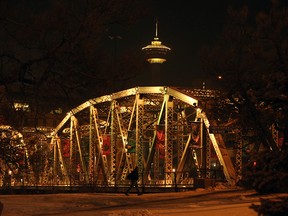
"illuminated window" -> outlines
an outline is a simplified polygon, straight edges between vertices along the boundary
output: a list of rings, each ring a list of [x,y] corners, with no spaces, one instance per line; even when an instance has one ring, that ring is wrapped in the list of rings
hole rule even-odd
[[[30,108],[29,104],[20,102],[14,102],[14,104],[13,105],[15,110],[17,111],[21,111],[30,112]]]
[[[52,109],[51,114],[62,114],[63,111],[62,108],[58,108],[53,110]]]

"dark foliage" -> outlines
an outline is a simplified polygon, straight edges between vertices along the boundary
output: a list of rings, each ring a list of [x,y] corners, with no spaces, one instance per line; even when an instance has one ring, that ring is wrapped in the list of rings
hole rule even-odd
[[[283,151],[281,152],[266,151],[256,154],[251,160],[245,168],[243,178],[243,182],[245,187],[253,188],[259,193],[288,193],[288,184],[287,186],[288,178],[288,169],[287,165],[288,161],[288,153]]]
[[[250,207],[259,213],[257,214],[260,216],[286,216],[288,211],[288,197],[283,197],[285,198],[271,199],[261,199],[261,205],[256,205],[254,204]]]
[[[99,0],[87,1],[76,0],[72,2],[65,0],[51,0],[38,2],[28,1],[1,1],[0,14],[0,60],[1,64],[0,71],[0,112],[6,124],[16,127],[23,127],[27,112],[18,112],[16,117],[7,119],[6,116],[11,116],[11,110],[17,101],[29,105],[30,117],[34,114],[35,124],[38,117],[53,112],[60,108],[64,113],[86,100],[121,89],[126,84],[127,80],[132,79],[140,70],[142,59],[134,53],[139,49],[122,47],[129,41],[129,28],[133,27],[148,11],[146,0],[144,8],[142,2],[130,0],[124,2],[109,0],[103,1]]]
[[[250,163],[248,163],[243,172],[244,173],[242,182],[242,186],[249,188],[255,189],[259,193],[263,194],[280,193],[288,193],[288,169],[287,165],[288,159],[288,154],[285,150],[280,152],[268,151],[258,153],[258,154],[251,158]],[[250,208],[251,208],[258,212],[258,216],[282,216],[287,215],[288,205],[288,197],[273,199],[261,199],[260,205],[253,204]]]
[[[0,167],[0,174],[4,174],[5,173],[9,171],[7,170],[12,170],[16,168],[20,168],[22,164],[19,162],[24,159],[23,158],[23,149],[21,145],[21,135],[20,135],[10,127],[5,127],[5,126],[0,128],[1,137],[0,138],[0,159],[5,166]]]

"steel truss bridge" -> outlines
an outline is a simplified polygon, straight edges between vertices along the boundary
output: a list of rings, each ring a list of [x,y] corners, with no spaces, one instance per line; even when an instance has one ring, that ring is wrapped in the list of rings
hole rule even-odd
[[[39,165],[41,171],[37,170],[33,164],[29,164],[28,151],[25,147],[25,156],[28,163],[25,167],[32,172],[38,172],[36,181],[32,176],[21,179],[25,185],[60,185],[64,186],[73,185],[88,185],[119,186],[127,184],[126,176],[134,167],[138,165],[140,176],[140,183],[146,186],[153,185],[170,186],[174,184],[193,185],[194,179],[211,179],[214,161],[218,163],[225,181],[233,185],[241,178],[242,164],[242,140],[238,138],[236,152],[232,158],[224,142],[223,136],[215,126],[215,121],[209,120],[205,112],[200,106],[200,102],[216,93],[209,90],[184,89],[162,86],[155,87],[137,87],[91,99],[68,112],[58,126],[48,133],[49,137],[44,144],[47,152],[45,158],[41,156]],[[28,135],[31,131],[26,131],[23,136]]]
[[[91,99],[71,110],[55,129],[52,135],[51,144],[53,148],[53,160],[47,161],[45,170],[53,172],[53,182],[59,184],[69,184],[79,181],[86,184],[114,185],[124,183],[127,175],[134,167],[138,166],[142,184],[160,184],[171,185],[175,179],[179,184],[190,181],[191,177],[182,173],[193,168],[198,178],[211,178],[211,150],[215,151],[219,162],[222,167],[225,178],[230,184],[235,184],[237,178],[241,178],[241,150],[236,158],[236,163],[233,163],[225,147],[221,134],[214,134],[209,131],[210,122],[205,113],[198,105],[199,101],[190,95],[196,94],[196,91],[182,91],[176,88],[158,86],[160,87],[137,87]],[[43,182],[48,181],[49,172],[43,178]]]

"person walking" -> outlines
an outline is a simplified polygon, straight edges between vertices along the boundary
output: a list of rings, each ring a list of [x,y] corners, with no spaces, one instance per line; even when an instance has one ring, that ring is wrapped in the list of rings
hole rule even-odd
[[[130,187],[126,190],[125,195],[127,195],[128,196],[131,189],[134,187],[136,188],[138,195],[142,195],[141,194],[138,187],[138,178],[139,180],[138,166],[136,166],[133,171],[129,174],[128,174],[127,178],[129,179],[131,183],[130,182]]]

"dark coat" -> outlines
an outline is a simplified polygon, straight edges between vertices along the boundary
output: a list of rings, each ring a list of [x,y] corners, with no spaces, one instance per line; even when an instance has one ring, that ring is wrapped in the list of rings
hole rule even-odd
[[[137,167],[129,174],[128,174],[127,178],[130,180],[132,180],[137,181],[139,177],[138,176],[138,167]]]

